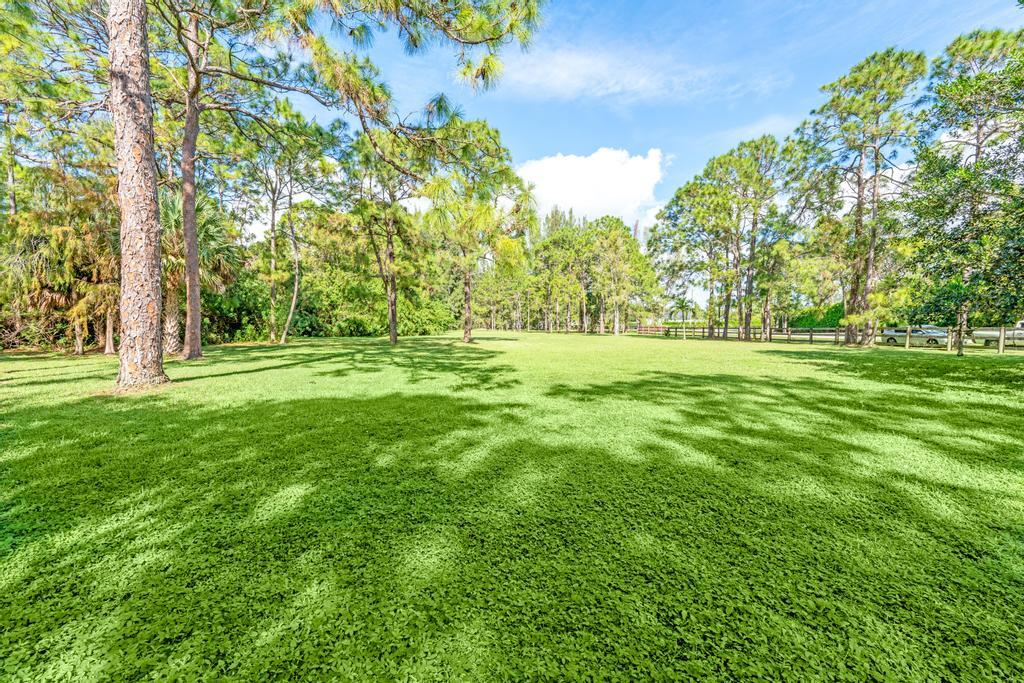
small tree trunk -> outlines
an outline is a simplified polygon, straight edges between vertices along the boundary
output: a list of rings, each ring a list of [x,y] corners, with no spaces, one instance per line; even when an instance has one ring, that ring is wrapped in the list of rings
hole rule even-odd
[[[84,336],[83,325],[81,321],[75,320],[73,325],[74,341],[74,355],[84,355]]]
[[[276,224],[277,202],[276,196],[271,199],[270,208],[270,224],[269,228],[270,240],[270,251],[269,272],[270,280],[269,289],[270,305],[268,325],[269,325],[269,341],[275,344],[277,335],[276,322],[276,310],[277,300],[276,295],[277,291],[276,282],[276,263],[277,235]]]
[[[746,306],[744,312],[743,326],[745,339],[748,341],[752,340],[752,317],[754,286],[754,266],[757,247],[759,208],[755,208],[752,218],[748,260],[746,272],[745,293]]]
[[[6,116],[7,136],[7,162],[6,166],[8,199],[8,212],[11,217],[17,214],[17,206],[15,186],[15,152],[14,143],[13,126],[10,113]]]
[[[201,340],[201,301],[196,206],[195,162],[199,125],[200,106],[198,99],[201,86],[200,75],[189,60],[186,64],[188,75],[188,91],[185,98],[185,115],[181,162],[182,202],[182,222],[185,259],[186,313],[184,344],[180,354],[185,361],[202,357]],[[198,30],[198,18],[194,15],[190,15],[186,31],[191,52],[199,45]]]
[[[964,340],[966,335],[969,307],[967,301],[962,301],[958,309],[956,342],[957,344],[957,356],[960,357],[964,356]]]
[[[766,294],[764,301],[764,305],[762,309],[761,334],[761,341],[764,342],[770,340],[772,326],[772,315],[770,294]]]
[[[164,293],[163,318],[163,347],[165,355],[176,355],[182,353],[182,346],[180,334],[179,285],[172,281],[167,281]]]
[[[294,226],[292,212],[292,193],[291,184],[289,180],[289,207],[287,217],[287,223],[293,258],[293,286],[292,295],[289,307],[289,311],[281,337],[281,344],[285,344],[297,305],[297,301],[300,289],[301,273],[300,251]],[[289,169],[289,177],[291,176],[290,167]]]
[[[392,345],[396,345],[398,340],[397,321],[397,286],[396,277],[392,269],[388,279],[387,293],[388,305],[389,341]]]
[[[472,340],[472,332],[473,324],[471,298],[472,292],[472,273],[468,266],[464,273],[463,282],[463,341],[469,344]]]
[[[105,319],[104,355],[112,355],[115,353],[114,334],[114,319],[113,312],[107,311]]]
[[[717,303],[714,298],[716,283],[713,274],[709,279],[709,288],[708,286],[709,298],[707,308],[707,321],[708,339],[715,339],[715,331],[714,327],[715,319],[715,314]]]
[[[160,228],[157,198],[157,182],[153,143],[153,116],[150,83],[147,25],[147,6],[145,0],[109,0],[107,18],[110,89],[108,100],[113,125],[120,214],[121,273],[120,314],[121,324],[118,387],[122,389],[150,386],[168,381],[163,370],[160,327],[161,289]]]
[[[604,335],[606,331],[605,326],[605,301],[604,297],[600,297],[599,320],[599,334]]]
[[[731,311],[732,291],[732,287],[727,287],[725,293],[724,313],[723,316],[722,339],[729,339],[729,328]]]
[[[616,301],[613,307],[613,333],[616,337],[619,335],[620,327],[620,311],[618,302]]]

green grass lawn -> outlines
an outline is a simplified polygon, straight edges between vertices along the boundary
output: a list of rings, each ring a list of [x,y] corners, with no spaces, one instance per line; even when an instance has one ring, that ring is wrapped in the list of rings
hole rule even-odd
[[[444,338],[403,340],[396,350],[377,340],[300,341],[287,346],[211,347],[200,363],[167,365],[174,385],[141,395],[111,395],[115,358],[0,355],[0,678],[93,680],[169,677],[412,679],[669,678],[1024,679],[1024,357],[877,349],[868,351],[703,341],[494,333],[469,346]]]

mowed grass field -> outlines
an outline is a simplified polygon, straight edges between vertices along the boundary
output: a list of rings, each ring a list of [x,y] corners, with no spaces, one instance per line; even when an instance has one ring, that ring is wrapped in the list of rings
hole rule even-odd
[[[210,347],[200,363],[168,363],[173,385],[141,395],[113,395],[114,358],[0,355],[0,678],[7,680],[184,678],[409,680],[640,679],[708,678],[1021,680],[1024,676],[1024,357],[975,354],[963,359],[934,352],[492,332],[468,347],[452,338],[404,339],[395,350],[380,340],[304,340],[286,346]]]

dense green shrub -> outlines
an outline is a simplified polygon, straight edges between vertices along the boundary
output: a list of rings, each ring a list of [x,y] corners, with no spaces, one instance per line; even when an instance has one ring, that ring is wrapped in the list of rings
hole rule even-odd
[[[810,307],[797,312],[789,321],[789,327],[794,328],[833,328],[839,326],[844,315],[844,307],[842,303],[837,303],[822,311],[821,309]]]

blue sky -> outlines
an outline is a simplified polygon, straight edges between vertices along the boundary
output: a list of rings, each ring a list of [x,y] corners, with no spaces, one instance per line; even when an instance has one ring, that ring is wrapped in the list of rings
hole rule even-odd
[[[977,27],[1018,27],[1024,25],[1024,12],[1011,0],[764,0],[552,0],[545,8],[543,25],[526,53],[513,46],[504,51],[505,73],[497,87],[478,94],[456,81],[454,54],[442,47],[412,56],[405,55],[392,36],[379,35],[369,52],[405,110],[415,110],[439,91],[448,94],[469,118],[484,118],[500,130],[522,175],[535,184],[542,211],[555,202],[594,217],[606,212],[646,224],[674,189],[700,170],[707,159],[744,139],[764,133],[787,135],[820,101],[819,88],[871,53],[889,46],[923,50],[932,58],[954,37]]]

